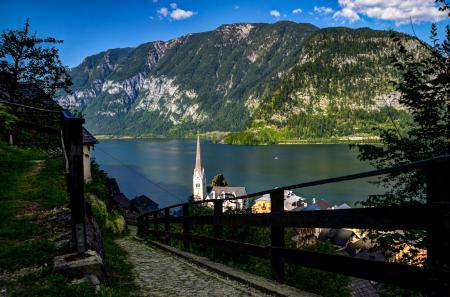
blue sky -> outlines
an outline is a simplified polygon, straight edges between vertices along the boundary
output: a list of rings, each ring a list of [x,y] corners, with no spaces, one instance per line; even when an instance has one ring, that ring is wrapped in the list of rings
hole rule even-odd
[[[62,62],[69,66],[76,66],[87,56],[111,48],[136,46],[144,42],[159,40],[166,40],[189,33],[211,30],[223,24],[239,22],[267,22],[271,23],[282,20],[311,23],[321,28],[330,26],[367,27],[378,29],[392,29],[413,34],[411,22],[418,37],[427,41],[431,22],[436,20],[442,33],[445,25],[450,24],[449,18],[436,10],[434,0],[319,0],[315,1],[297,0],[233,0],[133,0],[123,1],[113,0],[106,1],[94,0],[60,1],[50,0],[0,0],[0,31],[13,28],[20,28],[28,16],[31,21],[31,29],[38,32],[38,35],[48,35],[64,40],[64,44],[59,46]]]

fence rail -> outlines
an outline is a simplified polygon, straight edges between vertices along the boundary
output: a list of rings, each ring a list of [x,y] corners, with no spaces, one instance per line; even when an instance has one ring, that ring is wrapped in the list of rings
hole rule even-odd
[[[433,296],[445,296],[449,294],[450,270],[450,194],[449,185],[450,155],[447,155],[385,169],[371,171],[293,185],[269,190],[234,198],[196,201],[173,205],[141,216],[138,220],[138,231],[140,235],[152,234],[158,240],[169,243],[171,239],[183,241],[185,249],[189,249],[191,243],[212,247],[216,253],[244,254],[271,260],[271,278],[280,282],[284,281],[284,263],[290,263],[395,285],[425,292]],[[426,177],[427,201],[425,205],[382,207],[302,212],[284,212],[284,190],[290,190],[393,173],[397,173],[417,169],[423,171]],[[425,268],[396,263],[375,261],[302,250],[285,248],[284,231],[286,227],[314,228],[347,228],[389,230],[427,230],[428,256]],[[270,228],[270,245],[263,246],[223,239],[223,226],[251,225]],[[224,201],[256,197],[270,193],[271,213],[263,214],[226,214],[222,213]],[[189,205],[214,202],[214,215],[189,216]],[[195,235],[190,232],[191,225],[214,225],[214,237]],[[171,232],[170,224],[183,224],[182,233]],[[171,209],[182,207],[182,216],[171,216]],[[160,225],[164,227],[164,231],[160,230]]]

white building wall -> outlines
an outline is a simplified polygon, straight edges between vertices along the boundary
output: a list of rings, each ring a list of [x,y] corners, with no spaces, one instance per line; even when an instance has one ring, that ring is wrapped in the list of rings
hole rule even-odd
[[[83,162],[84,174],[84,178],[85,182],[88,182],[92,180],[91,171],[91,167],[90,150],[90,146],[86,145],[83,145]]]
[[[206,180],[204,174],[204,169],[202,169],[202,172],[197,171],[199,170],[194,169],[193,180],[193,196],[195,201],[205,199],[206,195]]]

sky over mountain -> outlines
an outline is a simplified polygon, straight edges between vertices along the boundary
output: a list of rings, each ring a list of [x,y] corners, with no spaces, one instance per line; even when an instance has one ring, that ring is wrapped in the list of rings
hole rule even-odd
[[[71,1],[49,0],[45,1],[25,0],[1,0],[0,5],[0,30],[21,27],[28,16],[31,20],[32,29],[41,34],[49,35],[65,40],[64,44],[60,46],[61,57],[64,63],[70,66],[77,66],[84,57],[111,48],[136,46],[144,42],[156,40],[166,40],[186,34],[211,30],[223,24],[242,22],[275,22],[281,20],[311,23],[319,27],[346,26],[354,28],[361,27],[368,27],[376,29],[392,29],[410,34],[414,34],[427,42],[431,22],[439,22],[441,30],[450,22],[443,13],[438,11],[433,0],[319,0],[315,1],[297,0],[267,0],[263,1],[247,0],[225,0],[221,1],[193,0],[136,0],[130,1],[108,0],[85,0]]]

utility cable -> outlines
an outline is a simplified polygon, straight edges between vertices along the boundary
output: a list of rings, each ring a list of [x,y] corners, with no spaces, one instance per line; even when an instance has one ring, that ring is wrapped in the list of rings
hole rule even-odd
[[[35,110],[40,111],[55,113],[61,113],[62,110],[53,110],[42,108],[35,107],[27,105],[15,103],[3,100],[0,100],[0,104],[1,103],[14,106],[26,108]]]
[[[118,158],[103,150],[97,147],[96,149],[100,150],[101,152],[120,163],[121,165],[129,170],[142,178],[151,184],[155,186],[164,192],[168,194],[179,201],[183,203],[187,202],[188,201],[177,196],[177,195],[162,187],[158,184],[152,181],[145,176],[139,172],[135,170],[130,166],[124,163]]]

